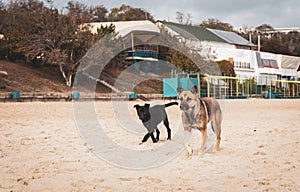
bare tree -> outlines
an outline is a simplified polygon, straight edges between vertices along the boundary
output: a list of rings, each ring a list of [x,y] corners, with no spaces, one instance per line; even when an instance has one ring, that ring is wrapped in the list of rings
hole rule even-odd
[[[175,13],[177,14],[176,18],[178,22],[178,23],[187,25],[191,25],[192,24],[191,17],[192,19],[192,15],[189,13],[186,14],[186,15],[183,13],[178,11],[178,12]]]
[[[192,25],[192,19],[191,21],[192,15],[189,13],[187,13],[186,16],[186,20],[185,24],[188,25]]]
[[[175,13],[177,14],[176,18],[178,22],[178,23],[183,24],[184,18],[184,14],[183,13],[178,11],[178,12]]]

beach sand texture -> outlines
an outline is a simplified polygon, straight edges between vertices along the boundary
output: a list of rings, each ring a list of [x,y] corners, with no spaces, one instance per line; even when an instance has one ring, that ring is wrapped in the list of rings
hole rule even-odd
[[[247,100],[229,100],[223,101],[225,105],[221,146],[221,150],[215,153],[211,152],[200,156],[196,153],[190,158],[183,152],[165,164],[152,168],[139,170],[125,169],[114,166],[100,159],[81,137],[74,118],[72,103],[66,102],[0,103],[0,191],[125,191],[280,191],[300,191],[300,100],[275,100],[249,99]],[[96,102],[94,106],[98,118],[104,121],[104,130],[115,142],[128,148],[150,150],[158,145],[163,145],[169,142],[178,143],[183,143],[175,138],[171,141],[166,141],[165,129],[161,126],[161,143],[153,144],[151,140],[142,145],[138,145],[143,136],[130,133],[118,126],[112,113],[110,102]],[[180,112],[178,107],[172,106],[167,111],[173,134],[178,131]],[[143,104],[143,102],[128,102],[128,108],[130,115],[135,122],[140,124],[141,132],[145,134],[146,130],[139,121],[132,106],[137,103]],[[193,142],[197,143],[200,138],[195,132]],[[197,145],[192,144],[192,148],[197,152]]]

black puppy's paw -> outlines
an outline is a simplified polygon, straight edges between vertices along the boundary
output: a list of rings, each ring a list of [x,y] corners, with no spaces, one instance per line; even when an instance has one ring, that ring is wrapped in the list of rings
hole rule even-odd
[[[157,143],[159,141],[154,137],[153,133],[151,136],[153,143]]]

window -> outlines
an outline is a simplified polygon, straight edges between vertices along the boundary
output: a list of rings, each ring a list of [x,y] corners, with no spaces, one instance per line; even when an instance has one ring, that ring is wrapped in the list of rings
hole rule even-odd
[[[276,68],[278,68],[277,61],[276,60],[268,59],[260,59],[262,60],[262,64],[264,64],[260,67]]]
[[[258,62],[258,67],[265,68],[263,67],[270,68],[278,68],[278,65],[276,60],[274,59],[262,59],[260,54],[258,51],[256,54],[257,64]]]
[[[250,69],[250,62],[244,62],[238,61],[234,61],[234,66],[235,68]]]

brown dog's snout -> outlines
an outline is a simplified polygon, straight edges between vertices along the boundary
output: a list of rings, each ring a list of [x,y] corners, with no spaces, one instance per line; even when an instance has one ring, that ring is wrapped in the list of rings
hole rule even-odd
[[[189,106],[185,103],[181,103],[180,105],[180,109],[183,110],[188,110],[189,108]]]

